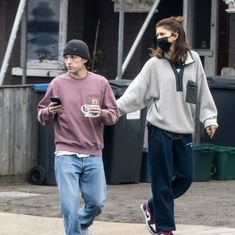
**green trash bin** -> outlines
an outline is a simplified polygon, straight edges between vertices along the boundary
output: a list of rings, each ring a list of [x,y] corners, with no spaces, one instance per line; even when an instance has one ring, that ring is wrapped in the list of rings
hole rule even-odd
[[[201,144],[193,146],[193,181],[209,181],[211,178],[213,166],[213,162],[214,156],[215,146],[211,144]]]
[[[215,150],[214,162],[214,166],[215,170],[214,169],[213,179],[224,180],[228,180],[235,179],[235,147],[217,146]]]

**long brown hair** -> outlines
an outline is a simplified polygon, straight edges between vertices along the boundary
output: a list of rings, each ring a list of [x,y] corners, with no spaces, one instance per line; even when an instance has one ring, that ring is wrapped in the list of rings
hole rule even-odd
[[[171,17],[164,19],[163,19],[156,24],[156,30],[158,27],[162,27],[170,31],[172,31],[172,33],[178,33],[178,37],[174,43],[173,48],[173,50],[171,46],[171,48],[168,54],[168,60],[173,63],[183,64],[186,60],[187,56],[187,52],[190,50],[190,46],[187,40],[185,32],[183,26],[183,17],[179,16],[177,17]],[[151,49],[151,56],[154,56],[158,58],[164,58],[164,53],[159,47],[155,49]]]

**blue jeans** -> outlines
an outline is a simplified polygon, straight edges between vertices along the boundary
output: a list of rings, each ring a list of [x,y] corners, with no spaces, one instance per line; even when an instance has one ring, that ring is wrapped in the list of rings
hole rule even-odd
[[[184,194],[190,186],[192,182],[192,134],[179,134],[167,132],[155,126],[148,124],[148,134],[150,174],[151,180],[151,186],[153,197],[148,203],[151,211],[154,211],[156,228],[157,232],[162,231],[170,231],[175,230],[174,211],[174,200]]]
[[[90,226],[96,216],[100,214],[106,198],[106,183],[103,165],[102,156],[92,156],[81,158],[79,158],[75,155],[64,155],[62,156],[55,156],[55,172],[56,180],[60,197],[61,209],[64,221],[64,226],[66,235],[80,235],[81,228],[84,229]],[[80,197],[79,190],[81,194],[84,201],[84,206],[79,209],[79,205]]]

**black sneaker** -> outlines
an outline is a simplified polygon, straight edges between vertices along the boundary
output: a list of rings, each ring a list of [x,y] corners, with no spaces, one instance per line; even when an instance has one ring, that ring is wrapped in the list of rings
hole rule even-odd
[[[147,204],[148,203],[145,203],[140,205],[140,209],[144,217],[145,221],[148,231],[152,234],[159,234],[156,231],[155,221],[154,216],[153,212],[152,214],[151,212]]]

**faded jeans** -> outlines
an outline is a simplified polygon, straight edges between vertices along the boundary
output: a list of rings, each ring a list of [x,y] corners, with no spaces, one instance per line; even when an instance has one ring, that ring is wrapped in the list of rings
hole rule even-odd
[[[63,216],[66,235],[80,235],[81,228],[84,229],[90,226],[96,216],[100,214],[106,198],[106,183],[103,165],[102,156],[91,156],[87,157],[79,158],[75,155],[64,155],[60,156],[55,156],[55,173],[60,199],[61,207],[61,211]],[[79,210],[80,196],[79,190],[81,194],[84,201],[84,204]]]

